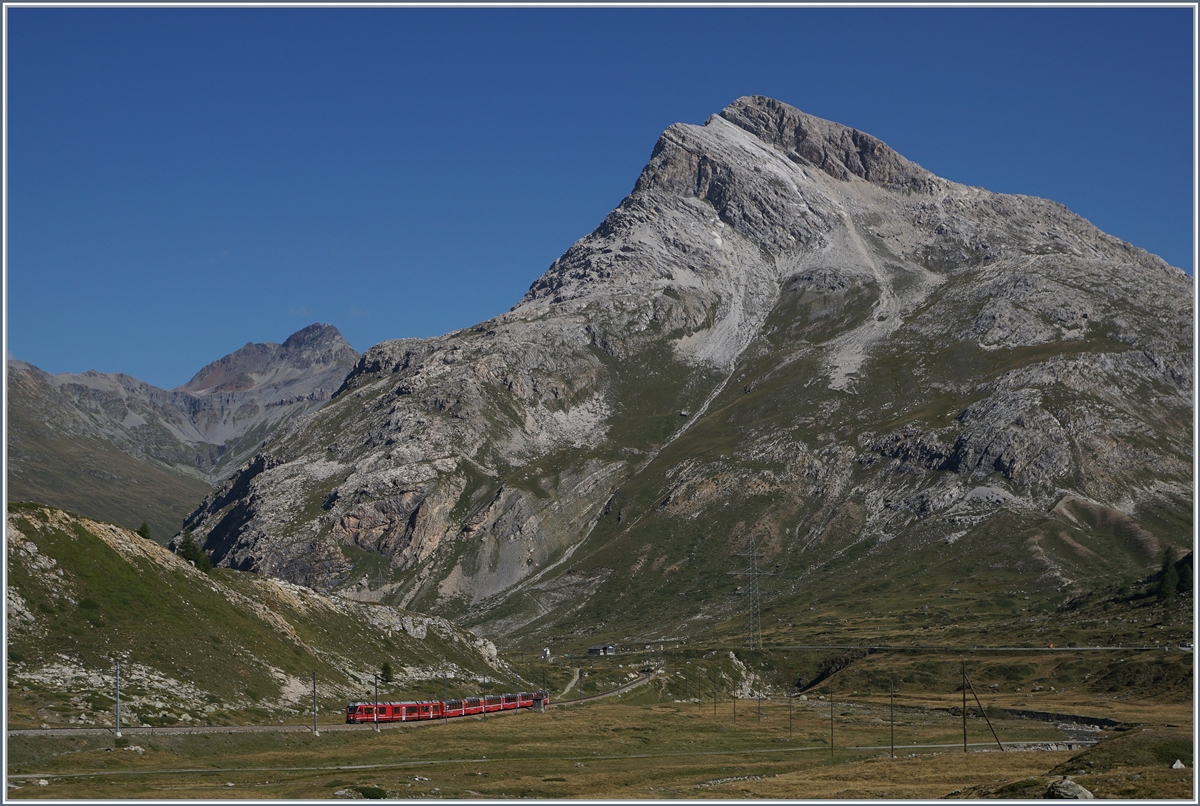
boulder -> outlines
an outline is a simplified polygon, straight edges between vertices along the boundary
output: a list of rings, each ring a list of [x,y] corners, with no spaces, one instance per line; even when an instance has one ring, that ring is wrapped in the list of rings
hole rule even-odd
[[[1069,776],[1064,776],[1059,780],[1049,784],[1044,795],[1044,799],[1094,799],[1093,794],[1088,790],[1077,783],[1071,780]]]

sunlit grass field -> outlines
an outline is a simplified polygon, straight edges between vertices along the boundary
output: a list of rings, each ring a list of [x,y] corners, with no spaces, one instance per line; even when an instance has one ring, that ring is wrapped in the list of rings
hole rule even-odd
[[[828,702],[761,702],[750,700],[732,701],[713,703],[660,702],[648,686],[616,699],[529,712],[406,726],[306,733],[232,733],[205,735],[138,735],[67,738],[17,737],[9,739],[9,769],[11,798],[261,798],[286,799],[348,797],[479,798],[530,797],[571,798],[935,798],[975,787],[982,791],[1037,779],[1044,790],[1051,769],[1081,755],[1079,750],[999,752],[983,718],[967,719],[969,752],[963,753],[961,716],[911,705],[898,707],[895,716],[895,759],[890,754],[893,726],[888,702],[834,701],[832,727]],[[1053,723],[998,718],[992,723],[1003,742],[1062,742],[1064,737]],[[1169,770],[1148,750],[1146,769],[1165,770],[1140,797],[1187,797],[1191,790],[1191,756],[1186,770]],[[1158,727],[1171,747],[1159,753],[1178,754],[1191,743],[1189,728]],[[1166,717],[1189,725],[1190,711],[1182,705]]]

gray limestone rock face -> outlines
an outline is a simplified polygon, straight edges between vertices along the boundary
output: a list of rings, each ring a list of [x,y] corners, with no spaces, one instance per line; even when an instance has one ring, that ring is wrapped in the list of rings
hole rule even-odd
[[[187,520],[220,564],[455,617],[500,641],[527,630],[622,628],[637,634],[685,635],[727,618],[737,605],[728,560],[754,541],[782,575],[817,588],[833,579],[868,579],[890,566],[930,567],[968,545],[1026,585],[1057,588],[1150,566],[1143,536],[1182,547],[1188,538],[1163,526],[1191,516],[1192,279],[1154,256],[1106,235],[1056,202],[968,187],[934,176],[873,137],[757,95],[740,99],[702,125],[675,124],[662,133],[628,198],[544,271],[512,309],[478,325],[435,338],[390,340],[368,349],[324,408],[285,424]],[[208,390],[242,382],[231,369],[196,382]],[[655,620],[613,601],[656,601]]]

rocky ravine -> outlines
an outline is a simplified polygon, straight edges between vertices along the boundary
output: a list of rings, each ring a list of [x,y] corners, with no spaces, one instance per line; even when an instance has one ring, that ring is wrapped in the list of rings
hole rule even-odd
[[[286,427],[188,518],[217,562],[360,598],[391,601],[466,619],[488,634],[514,639],[520,630],[692,635],[738,610],[730,559],[751,545],[781,578],[771,595],[784,601],[848,573],[865,581],[883,565],[899,563],[917,578],[963,545],[992,564],[979,578],[1006,578],[1013,590],[1066,588],[1152,566],[1163,545],[1187,543],[1191,512],[1192,279],[1154,256],[1109,236],[1055,202],[970,188],[934,176],[870,136],[763,97],[742,98],[701,126],[676,124],[663,133],[632,192],[595,231],[570,247],[507,314],[436,339],[387,341],[368,350],[327,407]],[[650,601],[657,615],[640,616],[632,603]]]

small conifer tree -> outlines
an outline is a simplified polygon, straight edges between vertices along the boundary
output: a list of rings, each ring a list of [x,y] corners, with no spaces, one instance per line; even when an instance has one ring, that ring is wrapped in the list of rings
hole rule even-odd
[[[390,662],[385,660],[382,664],[380,672],[380,680],[385,683],[391,683],[393,680],[393,671]]]
[[[1165,601],[1173,598],[1178,590],[1179,582],[1179,575],[1176,566],[1175,552],[1169,546],[1164,553],[1160,580],[1158,590],[1158,598]]]
[[[207,573],[212,570],[211,562],[207,555],[196,541],[190,530],[184,530],[177,544],[176,553],[185,559],[191,561],[196,568]]]
[[[136,531],[138,535],[146,539],[151,539],[151,532],[149,524],[144,520]]]

